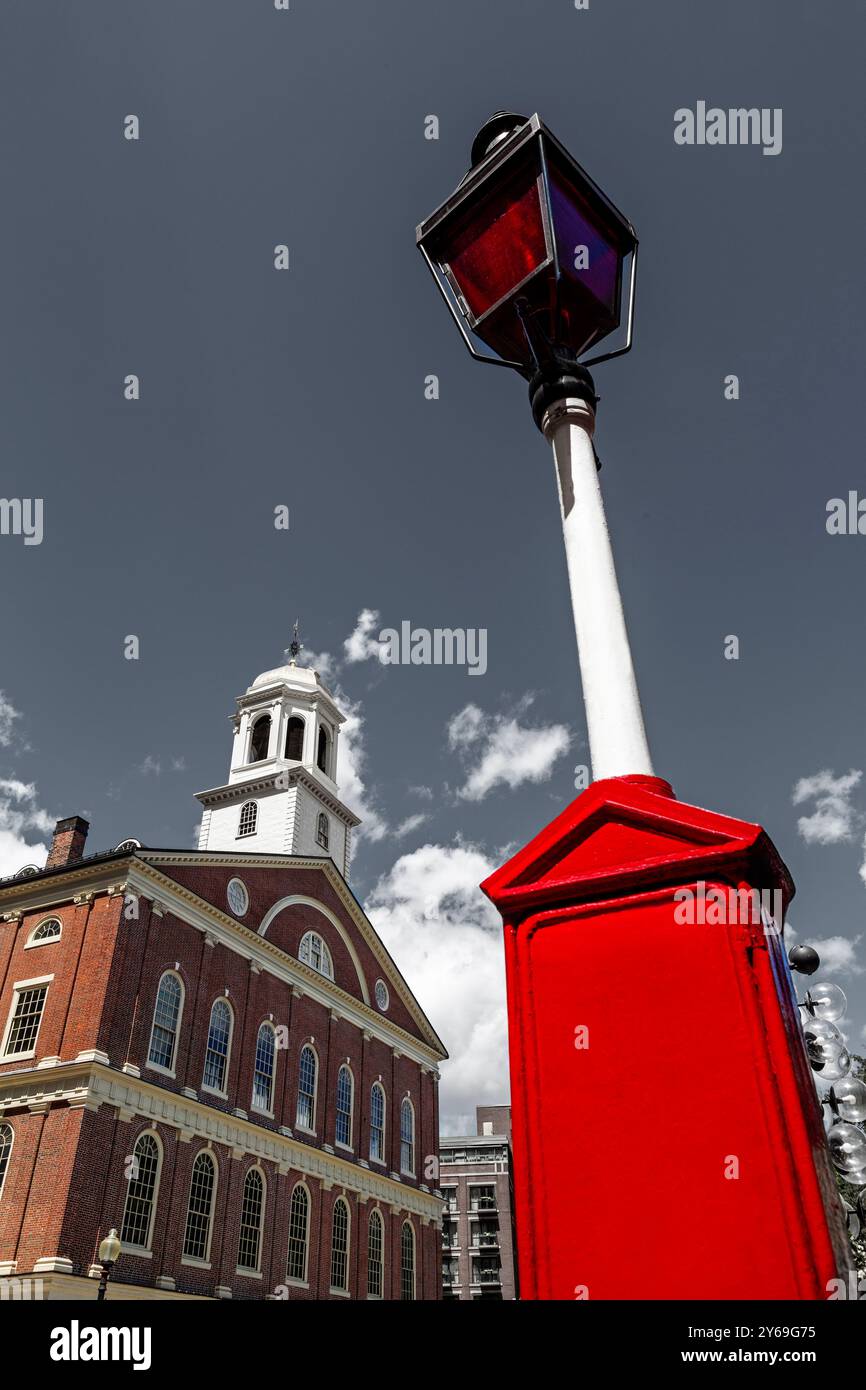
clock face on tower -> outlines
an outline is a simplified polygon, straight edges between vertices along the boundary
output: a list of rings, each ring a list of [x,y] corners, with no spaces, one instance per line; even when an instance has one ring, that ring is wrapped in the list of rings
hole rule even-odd
[[[230,910],[237,917],[243,917],[247,912],[249,905],[249,897],[247,889],[242,880],[238,878],[232,878],[229,882],[227,888],[227,899]]]

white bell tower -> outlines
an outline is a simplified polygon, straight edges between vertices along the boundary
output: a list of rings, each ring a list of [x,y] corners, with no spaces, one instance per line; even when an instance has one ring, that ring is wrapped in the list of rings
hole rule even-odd
[[[293,641],[291,663],[260,674],[237,702],[237,713],[231,716],[235,735],[227,784],[196,794],[203,807],[198,849],[213,851],[330,857],[344,876],[348,873],[351,831],[360,821],[339,799],[336,779],[339,732],[345,718],[314,669],[297,666],[298,640]]]

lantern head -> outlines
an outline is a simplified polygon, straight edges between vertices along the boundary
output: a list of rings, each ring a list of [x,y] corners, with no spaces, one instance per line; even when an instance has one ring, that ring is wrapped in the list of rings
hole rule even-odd
[[[417,230],[417,243],[470,350],[477,359],[511,367],[531,378],[548,359],[574,362],[620,327],[623,317],[623,274],[626,261],[631,260],[626,345],[583,362],[584,366],[628,350],[631,345],[637,241],[631,225],[539,119],[499,112],[484,125],[472,145],[472,167],[455,192]],[[496,354],[492,357],[476,350],[479,340]]]

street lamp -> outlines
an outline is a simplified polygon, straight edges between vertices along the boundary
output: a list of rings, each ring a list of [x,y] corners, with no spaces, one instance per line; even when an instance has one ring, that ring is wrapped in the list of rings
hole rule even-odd
[[[824,1298],[830,1278],[850,1267],[850,1249],[808,1060],[830,1081],[845,1083],[846,1063],[833,1024],[842,1003],[832,987],[813,985],[807,1039],[803,1036],[781,932],[794,885],[775,847],[759,825],[678,802],[669,783],[653,773],[601,495],[593,439],[597,396],[589,367],[629,351],[633,333],[637,238],[630,223],[538,118],[498,112],[472,143],[471,168],[453,194],[416,229],[419,248],[467,348],[476,360],[513,369],[528,382],[533,419],[553,448],[594,781],[481,886],[503,917],[521,1296],[530,1299]],[[641,1258],[624,1262],[616,1219],[618,1171],[610,1153],[627,1112],[632,1150],[652,1156],[642,1170],[642,1200],[632,1214],[631,1245]],[[847,1175],[859,1175],[863,1145],[849,1123],[830,1142]],[[681,1065],[687,1062],[713,1103],[684,1112]],[[861,1096],[856,1088],[838,1093],[839,1113],[856,1114]],[[799,948],[795,964],[806,975],[818,968],[816,953]],[[710,893],[725,915],[704,911]],[[661,996],[677,1006],[659,1014]]]
[[[116,1229],[112,1228],[107,1237],[102,1240],[99,1247],[99,1261],[102,1267],[102,1271],[96,1300],[101,1301],[105,1299],[108,1281],[110,1277],[110,1273],[121,1252],[121,1243]]]
[[[625,353],[631,348],[638,242],[633,227],[540,120],[499,111],[482,128],[472,146],[472,167],[454,193],[417,228],[417,243],[471,354],[480,361],[512,368],[527,379],[534,421],[553,446],[594,778],[653,774],[599,483],[593,438],[597,397],[588,366]],[[625,343],[588,358],[583,356],[620,328],[625,316]],[[622,296],[628,262],[630,266],[625,313]],[[480,352],[478,342],[493,352]]]

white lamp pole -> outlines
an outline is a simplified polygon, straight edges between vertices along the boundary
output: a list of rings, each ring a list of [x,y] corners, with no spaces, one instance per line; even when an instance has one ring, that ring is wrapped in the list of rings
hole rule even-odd
[[[545,412],[540,427],[553,448],[561,508],[569,580],[587,722],[593,778],[597,779],[633,774],[652,776],[653,772],[599,482],[596,459],[592,443],[596,412],[588,401],[569,397],[552,404]]]

